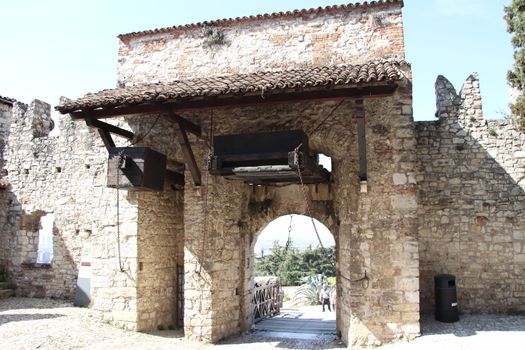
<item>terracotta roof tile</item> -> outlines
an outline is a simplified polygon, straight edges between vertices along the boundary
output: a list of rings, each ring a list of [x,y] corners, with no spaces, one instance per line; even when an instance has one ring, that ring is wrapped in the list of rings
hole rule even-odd
[[[2,103],[12,105],[16,102],[16,99],[11,98],[3,96],[0,95],[0,103]]]
[[[173,101],[200,97],[239,96],[250,94],[269,94],[276,90],[301,89],[350,85],[364,85],[372,83],[398,81],[404,76],[399,67],[408,64],[403,61],[377,61],[358,65],[340,65],[302,68],[278,71],[266,71],[247,74],[240,74],[172,81],[167,83],[154,83],[137,85],[121,88],[109,89],[87,94],[79,99],[67,101],[54,108],[63,114],[83,110],[141,104],[151,102],[164,102],[169,100]]]
[[[227,25],[233,23],[258,20],[263,20],[288,17],[299,17],[311,14],[319,14],[333,12],[349,11],[358,9],[382,6],[399,5],[404,6],[403,0],[377,0],[375,1],[367,1],[356,3],[352,3],[344,5],[337,5],[282,12],[277,12],[269,14],[256,15],[240,17],[215,20],[188,24],[135,32],[119,35],[117,38],[124,39],[152,34],[166,33],[171,31],[178,30],[190,29],[208,26],[214,26]]]

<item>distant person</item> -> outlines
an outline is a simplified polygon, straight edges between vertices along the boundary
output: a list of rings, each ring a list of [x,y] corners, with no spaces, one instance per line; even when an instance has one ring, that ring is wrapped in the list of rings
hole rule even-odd
[[[337,296],[336,289],[334,289],[331,294],[330,297],[330,303],[332,307],[332,311],[336,312],[336,302]]]
[[[330,294],[327,286],[325,284],[322,288],[322,291],[321,289],[319,297],[321,304],[322,302],[322,311],[325,312],[325,305],[327,305],[329,311],[331,311],[330,302]]]

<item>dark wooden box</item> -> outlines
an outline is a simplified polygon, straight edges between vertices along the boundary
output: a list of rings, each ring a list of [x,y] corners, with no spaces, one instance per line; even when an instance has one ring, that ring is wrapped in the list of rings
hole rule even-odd
[[[114,147],[109,150],[107,186],[113,188],[123,188],[131,190],[144,191],[162,191],[164,187],[164,183],[166,171],[166,156],[158,152],[146,147]]]
[[[289,152],[293,152],[298,146],[302,144],[301,151],[308,154],[308,139],[304,132],[297,130],[292,131],[270,132],[216,136],[213,138],[214,146],[214,155],[219,162],[218,168],[229,168],[243,166],[272,165],[284,165],[288,164]]]

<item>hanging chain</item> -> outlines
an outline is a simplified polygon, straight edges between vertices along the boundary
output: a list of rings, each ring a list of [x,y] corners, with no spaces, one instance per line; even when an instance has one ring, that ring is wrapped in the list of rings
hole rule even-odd
[[[118,153],[117,173],[116,184],[116,207],[117,213],[116,211],[117,227],[117,241],[118,259],[120,273],[125,271],[123,267],[121,255],[120,232],[120,204],[119,193],[120,189],[119,172],[125,161],[123,154],[123,150]]]
[[[301,188],[307,209],[307,214],[310,219],[319,243],[319,245],[323,254],[332,267],[337,270],[335,263],[332,260],[326,249],[323,244],[316,226],[315,220],[313,217],[313,212],[311,204],[310,199],[307,193],[307,188],[304,183],[302,174],[301,165],[301,154],[299,151],[303,145],[302,143],[294,149],[294,165],[296,166],[298,175],[300,182]],[[369,278],[365,269],[364,277],[356,280],[352,280],[347,277],[340,271],[339,272],[340,277],[350,282],[356,283],[357,282],[361,282],[364,289],[367,289],[369,285]]]
[[[310,219],[316,235],[322,252],[325,256],[334,269],[335,265],[329,257],[328,253],[322,242],[313,217],[313,211],[310,204],[310,199],[307,193],[307,188],[304,183],[302,175],[301,166],[301,154],[299,151],[302,146],[302,143],[294,149],[294,165],[296,166],[298,175],[299,176],[301,188],[306,205],[307,209],[307,214]]]
[[[120,227],[120,176],[119,174],[120,170],[124,165],[125,160],[124,153],[126,147],[131,147],[135,145],[143,140],[148,136],[159,120],[161,115],[159,114],[147,131],[143,135],[139,137],[134,141],[130,142],[129,145],[123,148],[118,152],[117,157],[118,157],[116,173],[116,209],[117,243],[117,248],[119,268],[120,272],[125,272],[122,261],[121,250]]]
[[[213,110],[211,110],[210,115],[209,143],[208,145],[209,151],[208,155],[206,158],[206,170],[204,174],[204,202],[203,233],[203,237],[200,252],[199,263],[195,271],[198,274],[200,274],[204,261],[206,257],[206,240],[208,232],[208,218],[209,214],[208,205],[209,179],[208,173],[209,173],[208,167],[211,160],[211,156],[213,153],[213,118],[214,120]]]
[[[290,214],[290,220],[288,230],[288,237],[285,246],[285,252],[287,252],[291,243],[291,239],[292,225],[293,214]]]

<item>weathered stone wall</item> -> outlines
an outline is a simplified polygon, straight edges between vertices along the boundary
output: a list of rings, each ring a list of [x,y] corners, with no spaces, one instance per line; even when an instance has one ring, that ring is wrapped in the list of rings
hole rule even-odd
[[[367,193],[360,193],[356,123],[354,118],[355,102],[351,99],[341,102],[289,104],[272,106],[223,109],[214,111],[214,135],[235,133],[301,129],[309,135],[311,151],[332,156],[334,181],[330,189],[325,188],[321,196],[312,184],[309,189],[314,199],[314,216],[329,226],[336,238],[339,278],[339,305],[338,328],[346,342],[375,344],[400,337],[413,337],[419,333],[418,257],[415,176],[416,171],[415,144],[411,105],[410,85],[403,87],[394,97],[365,100],[366,125],[369,172]],[[253,247],[259,231],[275,217],[293,212],[306,213],[306,207],[299,186],[253,188],[245,183],[207,176],[208,187],[193,188],[188,180],[184,197],[186,290],[185,329],[187,335],[200,339],[217,340],[251,327],[250,299],[252,285]],[[209,127],[209,115],[194,112],[182,115],[198,123],[206,131]],[[198,159],[203,159],[209,149],[200,141],[191,145]],[[260,213],[250,210],[250,202],[262,203],[266,200],[271,204]],[[364,276],[365,270],[370,280],[368,290],[359,282],[350,282]],[[333,112],[319,129],[319,123]]]
[[[54,124],[50,117],[50,105],[35,99],[29,106],[18,102],[14,106],[6,148],[4,168],[7,173],[3,180],[10,186],[0,194],[3,208],[0,219],[2,228],[1,234],[5,243],[4,253],[10,276],[17,285],[17,294],[22,295],[65,297],[71,296],[74,291],[79,254],[86,239],[84,231],[88,225],[91,231],[91,222],[80,217],[81,208],[92,189],[79,187],[85,179],[84,174],[75,175],[81,166],[84,171],[84,162],[79,164],[77,156],[73,150],[84,150],[85,155],[89,149],[89,137],[85,137],[86,144],[67,145],[67,132],[60,138],[47,136]],[[47,213],[55,213],[54,234],[54,259],[50,266],[36,264],[40,218]],[[74,177],[79,185],[73,190],[70,186]],[[64,126],[70,126],[68,120],[63,120]],[[75,132],[75,128],[71,125],[71,132]]]
[[[130,322],[128,314],[120,313],[123,299],[125,311],[136,310],[135,270],[136,264],[127,257],[136,257],[136,211],[132,196],[121,195],[121,212],[122,248],[125,273],[119,272],[116,248],[116,221],[115,217],[116,191],[106,188],[106,165],[107,153],[99,137],[82,123],[73,121],[67,116],[61,117],[58,136],[48,136],[54,123],[50,118],[50,105],[35,99],[29,106],[17,102],[14,106],[7,139],[4,168],[7,174],[3,179],[9,186],[6,190],[0,191],[0,228],[1,251],[11,279],[17,286],[17,294],[44,297],[71,298],[74,294],[80,260],[83,253],[92,256],[92,307],[103,317],[132,329],[136,329],[136,321]],[[53,244],[54,258],[49,265],[36,264],[38,240],[39,220],[47,212],[55,215]]]
[[[183,204],[183,192],[170,190],[168,183],[164,192],[140,193],[139,198],[138,235],[137,249],[138,259],[137,294],[138,330],[167,329],[177,327],[177,265],[183,266],[183,241],[184,237]]]
[[[472,75],[466,81],[459,95],[445,78],[439,77],[436,83],[438,121],[416,123],[417,130],[419,170],[418,174],[420,251],[421,287],[421,310],[427,312],[433,310],[434,298],[434,275],[440,273],[456,274],[459,308],[463,312],[525,312],[525,217],[525,134],[516,130],[511,120],[485,121],[483,117],[478,76]]]
[[[12,103],[4,103],[0,98],[0,169],[3,169],[5,145],[7,141],[8,136],[10,127],[10,123],[12,112]]]
[[[4,157],[5,147],[9,133],[11,117],[12,113],[12,103],[4,103],[0,98],[0,172],[4,167]],[[6,266],[7,262],[7,249],[0,249],[0,266]],[[8,242],[6,235],[0,235],[0,247],[7,247]],[[3,179],[4,174],[0,173],[0,187],[6,187],[6,183]],[[5,210],[5,207],[0,207],[0,210]]]
[[[404,337],[411,338],[419,333],[418,263],[415,176],[416,171],[415,144],[411,105],[411,86],[408,79],[393,97],[365,101],[366,126],[369,170],[367,193],[360,193],[355,105],[352,99],[340,102],[291,104],[237,108],[182,114],[205,130],[204,140],[210,137],[211,117],[213,113],[213,135],[221,134],[300,129],[309,134],[311,150],[332,156],[334,181],[324,197],[314,196],[314,216],[329,225],[336,238],[339,278],[339,301],[338,327],[345,341],[357,344],[377,344],[381,341]],[[404,50],[401,3],[339,11],[316,11],[298,16],[280,16],[224,22],[212,27],[223,34],[224,42],[210,44],[202,25],[163,31],[121,36],[118,75],[120,85],[156,81],[164,81],[221,74],[246,73],[264,70],[344,63],[351,64],[387,58],[404,59]],[[253,245],[260,230],[275,217],[292,212],[305,212],[297,186],[256,190],[244,183],[206,175],[202,162],[209,151],[205,141],[191,137],[190,141],[203,177],[204,186],[194,187],[187,170],[184,204],[185,334],[193,338],[215,341],[251,327],[251,293],[253,265]],[[271,200],[271,205],[265,213],[250,213],[250,202]],[[148,139],[156,146],[175,144],[165,136]],[[365,272],[371,280],[366,290],[360,282],[350,282],[364,276]],[[333,115],[317,130],[319,123],[332,111]],[[182,160],[181,150],[174,150],[175,159]],[[158,211],[165,212],[160,203]],[[311,185],[310,193],[317,193]]]
[[[121,36],[119,55],[118,79],[121,84],[163,81],[222,74],[247,73],[264,70],[338,64],[359,64],[370,60],[391,58],[404,59],[404,45],[401,4],[389,5],[341,11],[316,11],[298,16],[281,16],[225,22],[211,27],[197,26],[177,29],[167,32],[142,35]],[[210,29],[217,30],[223,34],[224,40],[220,43],[210,44],[210,36],[205,33]]]

